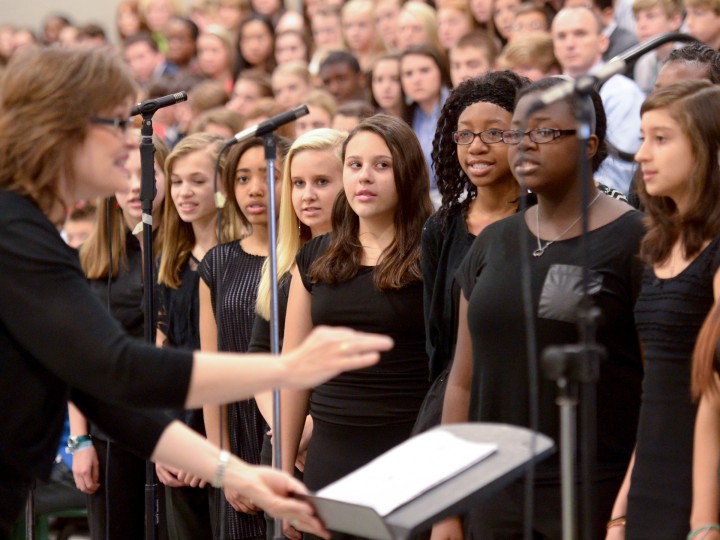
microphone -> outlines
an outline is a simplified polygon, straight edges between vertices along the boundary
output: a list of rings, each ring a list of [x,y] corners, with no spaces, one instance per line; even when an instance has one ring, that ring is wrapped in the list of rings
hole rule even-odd
[[[227,141],[226,145],[230,145],[241,142],[251,138],[263,136],[274,131],[281,126],[308,114],[309,112],[307,105],[301,105],[297,107],[274,116],[256,125],[251,126],[236,134],[232,138]]]
[[[130,117],[142,114],[151,114],[161,108],[167,107],[182,102],[187,101],[188,97],[186,92],[183,91],[168,95],[159,98],[149,99],[139,103],[132,108],[130,113]]]
[[[655,37],[634,47],[615,57],[592,72],[573,80],[567,81],[542,92],[534,103],[530,106],[528,115],[544,107],[571,95],[576,92],[586,94],[601,85],[614,75],[624,72],[629,64],[642,56],[668,42],[696,42],[696,38],[685,33],[672,32]]]

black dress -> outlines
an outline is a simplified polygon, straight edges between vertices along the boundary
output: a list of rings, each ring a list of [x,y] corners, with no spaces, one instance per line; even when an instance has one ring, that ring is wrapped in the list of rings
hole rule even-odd
[[[577,343],[579,339],[575,313],[580,299],[583,260],[580,237],[554,242],[541,257],[532,257],[536,237],[530,235],[529,253],[521,254],[518,243],[521,234],[530,234],[522,212],[490,225],[479,235],[458,272],[457,278],[468,301],[468,324],[472,342],[473,369],[469,415],[469,421],[498,422],[529,427],[528,370],[521,279],[521,257],[527,257],[531,268],[531,284],[538,353],[550,345]],[[642,266],[637,256],[639,244],[644,232],[639,211],[630,211],[614,221],[589,233],[591,260],[591,290],[593,303],[603,311],[596,338],[606,348],[607,358],[601,363],[597,391],[597,470],[595,518],[597,534],[604,533],[604,525],[623,477],[634,446],[642,375],[641,355],[634,325],[633,308],[639,289]],[[472,512],[470,522],[471,538],[515,538],[522,530],[522,482],[515,484]],[[537,467],[534,530],[537,538],[560,538],[560,514],[559,461],[556,455]],[[557,391],[556,384],[541,377],[539,384],[539,430],[559,442],[559,410],[555,402]]]
[[[199,275],[208,286],[212,295],[212,305],[218,328],[219,351],[247,352],[256,312],[255,306],[258,286],[265,257],[248,254],[242,249],[239,240],[213,247],[206,255],[198,268]],[[267,426],[253,398],[229,404],[227,408],[231,452],[250,464],[259,464],[262,442]],[[258,537],[265,534],[265,524],[263,514],[253,515],[237,512],[227,503],[225,513],[226,533],[229,540]],[[219,317],[216,301],[219,280],[221,293]]]
[[[688,533],[691,506],[693,437],[696,409],[691,399],[690,388],[691,358],[698,332],[713,303],[713,278],[720,266],[720,236],[717,236],[678,276],[668,279],[657,279],[651,267],[644,272],[641,292],[635,310],[635,315],[645,357],[645,375],[635,460],[628,499],[627,520],[627,539],[683,538]]]
[[[179,288],[172,288],[161,284],[157,284],[158,308],[158,328],[166,338],[164,345],[190,350],[200,350],[199,319],[199,277],[197,271],[198,261],[191,255],[181,270]],[[208,488],[176,487],[164,486],[168,533],[171,540],[200,540],[212,538],[209,509]],[[172,411],[172,415],[205,437],[205,430],[202,409]]]
[[[407,439],[428,385],[422,305],[422,284],[418,280],[398,290],[381,292],[375,288],[372,279],[373,267],[362,267],[356,277],[347,282],[333,285],[311,283],[307,273],[313,261],[327,249],[329,234],[309,241],[298,254],[297,263],[305,287],[312,296],[311,316],[313,325],[347,326],[357,330],[387,334],[395,340],[395,346],[391,351],[382,354],[380,362],[372,367],[344,373],[313,389],[310,400],[310,413],[315,424],[307,455],[304,480],[309,489],[317,490],[358,468],[389,449]]]
[[[145,507],[144,498],[146,479],[146,462],[130,451],[127,446],[112,439],[94,424],[89,423],[89,432],[93,437],[99,465],[100,486],[95,492],[86,496],[90,531],[93,538],[115,540],[143,536],[145,527]],[[109,289],[107,278],[89,280],[90,286],[102,303],[106,305],[114,318],[118,320],[128,335],[144,340],[144,308],[142,270],[142,253],[139,240],[128,230],[125,236],[125,259],[120,262],[117,275],[112,279]],[[165,531],[165,514],[162,510],[159,531]]]
[[[467,230],[464,213],[461,207],[455,207],[443,222],[436,213],[430,216],[422,230],[422,263],[424,294],[424,313],[426,329],[427,350],[430,364],[430,377],[433,381],[452,361],[457,332],[458,305],[460,290],[455,278],[456,272],[476,237]]]

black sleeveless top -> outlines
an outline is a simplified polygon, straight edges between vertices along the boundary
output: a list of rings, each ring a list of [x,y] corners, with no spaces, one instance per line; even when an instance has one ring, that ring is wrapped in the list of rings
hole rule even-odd
[[[713,278],[720,266],[720,235],[701,252],[683,272],[673,278],[661,279],[656,277],[652,268],[645,268],[641,291],[635,310],[635,317],[645,356],[645,373],[641,411],[637,438],[636,459],[632,475],[627,514],[627,538],[682,538],[687,534],[691,507],[693,435],[696,411],[690,392],[691,358],[698,332],[713,303]]]

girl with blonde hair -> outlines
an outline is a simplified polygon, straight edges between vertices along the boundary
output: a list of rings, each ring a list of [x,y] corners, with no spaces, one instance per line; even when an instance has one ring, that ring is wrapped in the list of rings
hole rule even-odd
[[[80,263],[96,296],[130,335],[142,340],[144,333],[142,258],[141,242],[134,233],[142,218],[140,195],[141,185],[141,164],[139,147],[135,146],[126,165],[131,174],[129,192],[118,192],[107,200],[98,200],[98,214],[93,231],[79,251]],[[88,516],[91,534],[94,539],[128,538],[144,532],[143,498],[145,479],[145,462],[90,421],[71,402],[69,406],[70,436],[91,435],[94,444],[73,455],[73,473],[77,488],[87,495]],[[155,173],[159,188],[153,203],[154,223],[161,223],[165,188],[163,168],[168,151],[164,143],[155,136]],[[155,232],[153,250],[159,253],[162,243],[161,234]]]

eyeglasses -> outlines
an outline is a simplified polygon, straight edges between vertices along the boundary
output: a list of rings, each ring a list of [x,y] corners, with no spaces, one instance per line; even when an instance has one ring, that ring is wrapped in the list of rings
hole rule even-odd
[[[476,137],[479,137],[481,141],[487,144],[495,144],[503,141],[503,130],[495,128],[476,133],[466,130],[454,131],[452,134],[453,141],[459,145],[468,145],[472,144]]]
[[[507,130],[502,132],[502,139],[504,143],[511,145],[518,145],[526,135],[529,136],[530,140],[538,144],[548,143],[564,135],[572,135],[576,134],[576,129],[537,128],[526,132],[515,130]]]
[[[95,116],[89,117],[89,122],[92,124],[107,125],[119,128],[123,133],[127,133],[128,129],[132,126],[132,119],[128,118],[110,118]]]

